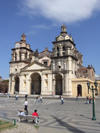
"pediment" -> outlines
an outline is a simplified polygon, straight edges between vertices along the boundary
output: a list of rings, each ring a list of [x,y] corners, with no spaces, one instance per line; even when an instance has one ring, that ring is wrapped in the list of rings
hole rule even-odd
[[[34,62],[28,65],[21,70],[24,71],[28,71],[41,70],[46,70],[51,68],[47,66],[36,61],[34,61]]]

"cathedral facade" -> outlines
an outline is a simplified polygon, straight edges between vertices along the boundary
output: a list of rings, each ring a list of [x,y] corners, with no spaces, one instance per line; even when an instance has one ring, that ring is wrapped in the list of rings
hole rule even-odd
[[[89,65],[88,67],[83,67],[83,57],[81,53],[77,50],[75,46],[76,46],[72,37],[67,34],[66,26],[62,24],[60,35],[55,38],[55,41],[51,42],[53,43],[53,47],[52,50],[54,51],[50,51],[46,48],[41,52],[39,54],[37,49],[35,52],[30,48],[30,45],[26,43],[26,38],[25,34],[22,35],[20,41],[15,43],[15,48],[12,49],[12,59],[10,63],[9,85],[9,92],[10,94],[14,94],[18,93],[21,95],[26,95],[24,94],[33,95],[44,95],[49,96],[53,94],[57,95],[70,96],[82,96],[82,97],[91,95],[92,93],[88,89],[86,84],[88,81],[93,84],[95,80],[95,71],[93,67]]]

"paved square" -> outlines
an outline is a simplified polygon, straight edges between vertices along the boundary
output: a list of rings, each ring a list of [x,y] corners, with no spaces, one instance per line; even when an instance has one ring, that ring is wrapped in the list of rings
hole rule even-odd
[[[77,101],[73,100],[64,100],[64,104],[62,106],[60,99],[43,99],[43,103],[36,103],[36,100],[31,98],[28,98],[28,109],[30,116],[34,110],[35,108],[36,110],[37,108],[40,119],[40,124],[39,133],[51,133],[49,132],[60,133],[72,132],[81,133],[100,133],[100,99],[96,100],[95,106],[96,114],[96,121],[91,120],[92,116],[92,104],[85,104],[85,100],[81,100]],[[20,98],[17,100],[16,100],[13,98],[0,97],[0,116],[6,116],[9,118],[18,119],[17,116],[17,110],[20,109],[24,109],[24,98]],[[33,124],[32,122],[28,122],[28,124]]]

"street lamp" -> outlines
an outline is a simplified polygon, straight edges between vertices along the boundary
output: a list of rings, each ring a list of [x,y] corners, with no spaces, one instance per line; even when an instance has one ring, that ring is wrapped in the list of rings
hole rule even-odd
[[[92,120],[96,120],[95,113],[95,109],[94,96],[94,90],[98,89],[97,88],[98,83],[96,81],[94,82],[95,88],[94,88],[92,84],[92,88],[90,88],[90,82],[87,82],[88,89],[90,89],[92,90],[92,94],[93,104],[93,116]]]

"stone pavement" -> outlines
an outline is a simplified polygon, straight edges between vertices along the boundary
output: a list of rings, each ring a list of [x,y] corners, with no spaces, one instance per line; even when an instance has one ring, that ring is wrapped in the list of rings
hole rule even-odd
[[[40,117],[40,121],[39,126],[38,133],[72,133],[70,132],[77,133],[100,133],[100,99],[96,100],[95,108],[96,110],[96,121],[91,120],[92,116],[92,104],[85,104],[85,100],[81,100],[77,101],[73,100],[65,100],[63,105],[60,104],[60,99],[43,99],[43,103],[36,103],[35,99],[29,98],[31,99],[28,99],[29,104],[28,108],[30,116],[34,110],[35,109],[37,109]],[[24,107],[24,98],[19,98],[17,102],[14,98],[12,98],[0,97],[0,114],[2,117],[5,113],[6,114],[8,118],[12,118],[17,120],[17,110],[21,108],[22,110]],[[33,127],[33,123],[30,121],[27,123],[26,124]],[[22,122],[20,123],[25,124],[25,122]]]

